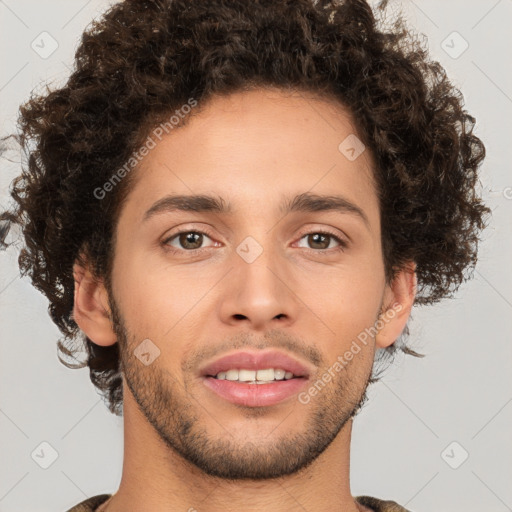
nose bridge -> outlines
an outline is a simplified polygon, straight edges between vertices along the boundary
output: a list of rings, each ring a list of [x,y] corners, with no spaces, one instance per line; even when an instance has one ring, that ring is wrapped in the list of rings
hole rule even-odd
[[[264,294],[275,294],[280,293],[281,286],[279,284],[283,278],[279,274],[287,272],[281,263],[280,250],[276,245],[272,232],[256,235],[249,235],[240,242],[236,248],[235,271],[240,277],[241,290],[250,287],[252,291]]]
[[[289,321],[293,320],[296,314],[297,305],[293,296],[291,278],[286,266],[283,262],[281,248],[277,246],[272,231],[267,233],[247,235],[235,248],[235,252],[233,256],[233,271],[226,295],[223,302],[222,313],[226,322],[241,318],[252,323],[254,327],[261,327],[277,318],[285,318]]]

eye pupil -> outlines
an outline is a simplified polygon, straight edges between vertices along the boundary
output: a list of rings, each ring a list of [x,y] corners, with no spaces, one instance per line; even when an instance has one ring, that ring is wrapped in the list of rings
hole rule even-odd
[[[184,233],[180,234],[179,239],[180,237],[180,243],[183,247],[191,249],[195,249],[200,247],[202,243],[202,234],[194,232],[187,232],[189,233]],[[193,246],[194,244],[197,246],[190,247],[186,245],[190,242]],[[198,242],[199,239],[199,244]]]
[[[323,239],[323,242],[325,242],[325,240],[329,238],[329,235],[325,235],[320,233],[317,233],[309,235],[310,239],[310,242],[312,239],[313,244],[318,243],[320,243],[322,246],[322,242],[318,242],[318,238]],[[328,248],[329,244],[328,242],[327,245],[324,247],[320,247],[321,248]],[[319,248],[319,247],[315,247],[315,248]]]

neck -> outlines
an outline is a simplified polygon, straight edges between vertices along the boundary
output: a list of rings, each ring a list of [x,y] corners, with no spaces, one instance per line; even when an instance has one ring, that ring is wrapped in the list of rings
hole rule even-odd
[[[349,473],[349,463],[352,420],[348,421],[328,448],[307,467],[297,473],[274,479],[256,481],[252,480],[227,480],[207,475],[167,446],[160,438],[138,409],[129,392],[124,397],[124,454],[122,478],[118,491],[97,511],[116,512],[138,510],[171,510],[221,512],[232,510],[287,512],[318,512],[327,510],[349,512],[360,512],[367,509],[356,503],[350,492]]]

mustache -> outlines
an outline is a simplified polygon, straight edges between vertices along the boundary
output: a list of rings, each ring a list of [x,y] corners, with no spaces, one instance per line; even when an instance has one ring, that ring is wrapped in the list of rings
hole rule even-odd
[[[255,349],[260,350],[272,348],[277,349],[285,349],[289,354],[300,356],[314,365],[318,367],[324,365],[324,359],[320,351],[311,344],[296,338],[277,330],[272,330],[265,333],[263,339],[261,337],[257,338],[249,333],[239,333],[227,340],[222,341],[218,343],[209,342],[189,355],[182,364],[183,372],[192,371],[200,365],[204,361],[222,355],[228,351],[244,349]]]

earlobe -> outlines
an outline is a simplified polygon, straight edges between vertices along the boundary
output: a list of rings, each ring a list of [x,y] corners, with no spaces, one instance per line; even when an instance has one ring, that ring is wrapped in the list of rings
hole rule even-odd
[[[112,345],[118,340],[113,329],[108,302],[108,295],[103,282],[93,275],[88,268],[84,268],[80,263],[75,263],[73,267],[73,272],[75,285],[74,292],[74,296],[73,319],[90,340],[99,345],[106,346]]]
[[[377,348],[385,348],[391,346],[398,338],[404,329],[410,316],[416,295],[417,287],[416,264],[411,262],[401,269],[396,275],[391,284],[386,286],[385,296],[383,302],[383,310],[376,324],[377,332],[375,339]]]

